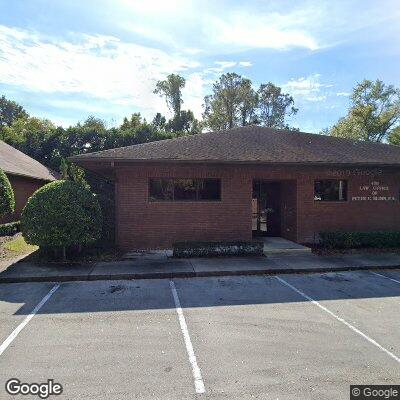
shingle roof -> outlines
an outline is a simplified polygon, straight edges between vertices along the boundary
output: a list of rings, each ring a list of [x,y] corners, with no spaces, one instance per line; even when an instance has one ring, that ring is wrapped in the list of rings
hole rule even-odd
[[[0,141],[0,168],[8,174],[24,176],[41,180],[52,181],[56,179],[55,174],[49,169],[37,161],[2,141]]]
[[[377,143],[363,142],[322,135],[273,129],[254,126],[249,126],[213,133],[205,133],[131,146],[118,148],[71,157],[71,160],[77,162],[102,160],[139,161],[190,161],[213,162],[276,163],[343,164],[394,165],[400,165],[400,146]]]

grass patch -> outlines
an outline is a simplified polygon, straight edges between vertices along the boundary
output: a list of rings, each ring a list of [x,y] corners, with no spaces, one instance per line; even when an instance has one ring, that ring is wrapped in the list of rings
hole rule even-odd
[[[13,239],[4,243],[2,247],[3,247],[3,258],[9,258],[14,257],[20,255],[31,253],[37,250],[39,248],[36,246],[31,245],[27,243],[26,243],[23,237],[21,236],[20,236]]]

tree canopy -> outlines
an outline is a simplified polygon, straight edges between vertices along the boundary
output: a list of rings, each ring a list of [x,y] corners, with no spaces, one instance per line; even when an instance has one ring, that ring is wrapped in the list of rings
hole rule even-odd
[[[186,81],[184,78],[179,75],[175,74],[169,74],[165,80],[159,81],[156,83],[156,87],[154,91],[155,94],[158,94],[166,99],[166,102],[170,110],[175,115],[179,115],[181,110],[181,106],[183,102],[182,95],[182,89],[184,88]]]
[[[286,118],[295,114],[299,111],[294,107],[294,99],[288,94],[283,93],[281,88],[269,82],[266,84],[261,84],[258,90],[254,89],[251,81],[235,73],[225,73],[213,85],[213,93],[205,97],[204,104],[204,112],[203,116],[206,126],[215,131],[225,129],[230,129],[237,126],[244,126],[252,124],[275,128],[289,128]]]
[[[283,93],[281,88],[270,82],[266,84],[261,84],[257,93],[258,97],[258,113],[257,117],[260,124],[267,127],[274,128],[286,129],[290,128],[286,121],[286,117],[291,116],[297,113],[298,109],[294,107],[294,98],[288,94]]]
[[[355,140],[359,140],[375,142],[389,141],[393,143],[399,143],[400,102],[400,90],[391,85],[386,85],[380,80],[372,81],[368,80],[364,80],[354,87],[351,98],[351,104],[346,117],[340,119],[328,132],[331,136],[350,138]]]
[[[197,133],[201,132],[201,124],[195,117],[191,110],[180,110],[183,103],[182,90],[185,86],[186,80],[178,74],[169,74],[165,80],[157,81],[154,93],[165,98],[168,107],[173,114],[173,117],[167,122],[165,118],[158,112],[154,121],[158,127],[162,128],[170,132],[176,132]]]
[[[251,123],[256,99],[256,94],[252,88],[250,81],[235,73],[225,73],[213,85],[213,93],[205,97],[204,102],[204,112],[203,116],[206,124],[210,129],[215,130],[231,129],[236,126],[243,126]]]
[[[45,185],[36,191],[29,199],[23,210],[21,217],[21,229],[25,238],[28,243],[38,245],[42,247],[66,247],[76,245],[86,245],[94,242],[100,238],[102,223],[102,215],[100,206],[94,194],[88,189],[76,182],[68,180],[60,180]]]
[[[0,128],[3,126],[10,126],[17,118],[22,118],[29,116],[22,106],[15,102],[16,101],[7,100],[4,95],[0,97]]]
[[[227,73],[222,75],[214,82],[211,95],[205,96],[203,120],[198,120],[191,109],[181,109],[184,104],[182,91],[185,87],[186,79],[178,74],[171,74],[156,82],[154,93],[164,98],[172,115],[169,120],[158,111],[150,123],[140,113],[134,112],[129,116],[125,117],[119,126],[108,127],[106,122],[90,114],[85,120],[67,128],[57,126],[49,120],[28,115],[22,106],[2,96],[0,100],[0,139],[54,170],[60,171],[62,160],[74,155],[149,142],[198,133],[204,130],[219,130],[254,124],[275,128],[290,128],[286,118],[297,113],[293,98],[283,92],[281,88],[271,83],[263,84],[256,90],[250,80],[235,73]]]
[[[15,199],[13,189],[7,176],[1,168],[0,170],[0,217],[1,217],[7,214],[13,213],[15,209]]]
[[[389,143],[400,146],[400,127],[396,127],[396,128],[392,130],[389,136]]]

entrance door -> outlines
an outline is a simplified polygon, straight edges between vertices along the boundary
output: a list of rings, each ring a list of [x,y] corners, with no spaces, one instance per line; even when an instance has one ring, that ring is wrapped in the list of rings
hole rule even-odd
[[[280,182],[258,181],[253,181],[252,212],[253,236],[280,236],[281,230],[280,189]]]

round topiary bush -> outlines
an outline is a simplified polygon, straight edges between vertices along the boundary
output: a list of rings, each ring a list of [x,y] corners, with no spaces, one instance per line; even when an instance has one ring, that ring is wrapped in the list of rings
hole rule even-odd
[[[12,187],[8,178],[2,169],[0,169],[0,217],[7,214],[14,212],[15,208],[15,200],[14,193]]]
[[[46,248],[63,247],[65,257],[65,248],[77,245],[86,245],[94,242],[100,238],[102,225],[102,215],[100,205],[93,193],[88,189],[77,183],[72,181],[61,180],[44,185],[30,197],[21,215],[21,230],[27,242]]]

